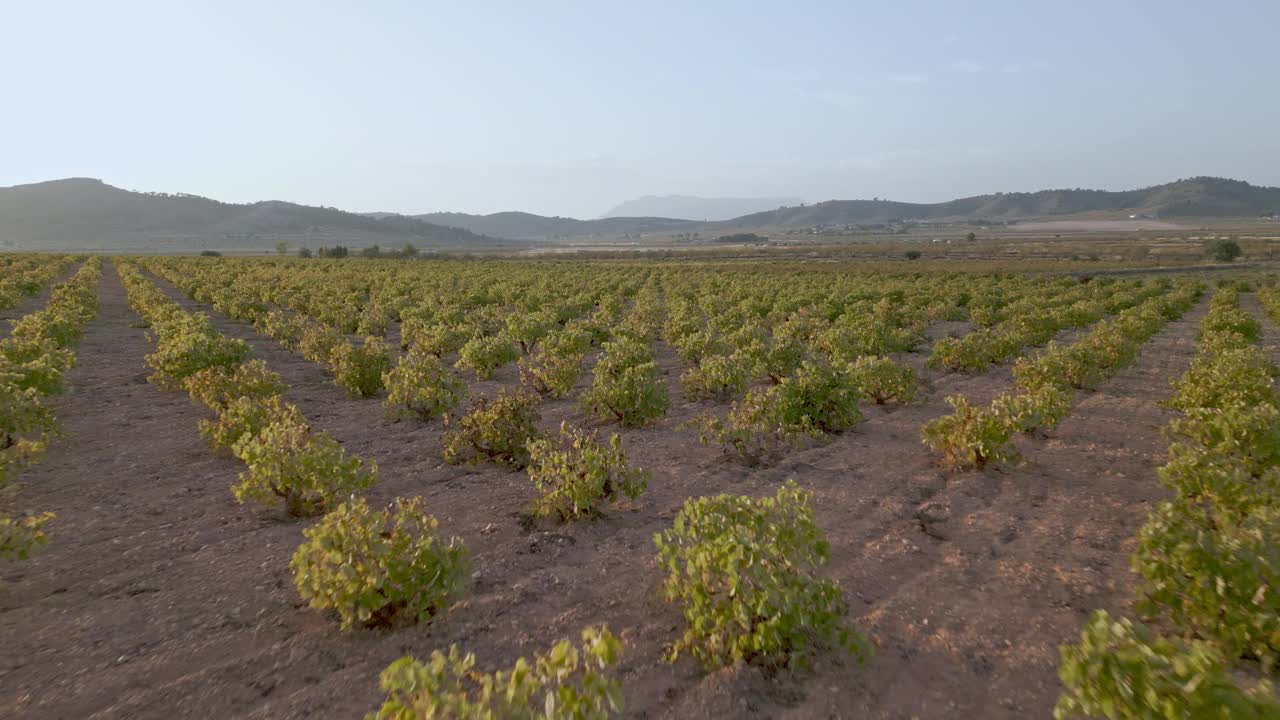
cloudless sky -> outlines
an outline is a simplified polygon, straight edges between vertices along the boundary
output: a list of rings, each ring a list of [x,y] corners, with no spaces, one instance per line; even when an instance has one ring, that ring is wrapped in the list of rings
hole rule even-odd
[[[638,1],[224,0],[0,0],[0,186],[82,175],[131,189],[195,193],[233,202],[279,199],[357,210],[489,212],[510,209],[592,218],[638,195],[793,196],[812,201],[878,197],[912,201],[936,201],[988,192],[1067,187],[1129,189],[1196,175],[1217,175],[1280,186],[1280,0],[866,1],[860,2]]]

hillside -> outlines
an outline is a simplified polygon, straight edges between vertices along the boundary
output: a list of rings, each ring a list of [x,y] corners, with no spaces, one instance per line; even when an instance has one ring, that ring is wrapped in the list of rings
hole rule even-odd
[[[794,227],[881,222],[892,220],[1016,220],[1037,219],[1081,213],[1141,214],[1156,218],[1223,217],[1254,217],[1265,213],[1280,212],[1280,188],[1255,186],[1245,182],[1220,178],[1198,177],[1132,191],[1108,191],[1073,189],[1050,190],[1028,193],[1002,193],[971,197],[933,204],[908,203],[880,200],[830,201],[807,206],[783,208],[739,217],[720,225],[737,228]]]
[[[1280,211],[1280,188],[1256,186],[1237,180],[1198,177],[1137,190],[1119,191],[1068,189],[982,195],[933,204],[875,200],[839,200],[771,209],[717,222],[707,222],[656,217],[612,217],[596,220],[541,216],[522,212],[504,212],[487,215],[440,213],[412,216],[427,222],[465,229],[475,233],[528,240],[583,239],[616,239],[628,236],[697,232],[704,237],[742,230],[873,224],[897,220],[936,221],[1016,221],[1057,219],[1082,213],[1120,218],[1135,214],[1164,219],[1230,217],[1252,217]]]
[[[165,251],[271,249],[280,241],[292,247],[332,245],[401,247],[408,242],[422,248],[451,248],[502,245],[506,242],[482,237],[474,233],[402,217],[380,219],[328,208],[273,201],[237,205],[196,196],[133,192],[117,188],[95,179],[77,178],[0,188],[0,248],[40,250],[82,249],[124,251]]]
[[[409,242],[421,248],[469,249],[522,246],[531,241],[603,240],[697,233],[704,239],[739,231],[873,224],[896,220],[937,221],[1019,221],[1063,219],[1070,216],[1119,217],[1136,214],[1159,219],[1249,217],[1280,212],[1280,189],[1220,178],[1198,177],[1137,190],[1113,191],[1070,189],[984,195],[931,204],[873,200],[845,200],[777,208],[713,223],[651,216],[583,220],[510,211],[483,215],[436,213],[412,216],[389,213],[361,214],[278,201],[232,204],[191,195],[132,192],[96,180],[77,178],[0,188],[0,249],[189,252],[199,250],[272,250],[279,241],[292,248],[331,245],[400,247]]]
[[[800,198],[708,198],[678,195],[646,196],[622,203],[603,215],[604,218],[619,218],[654,217],[683,219],[703,221],[723,221],[749,214],[802,203]]]
[[[580,238],[614,238],[629,234],[678,232],[703,224],[697,222],[657,217],[632,217],[591,220],[543,216],[522,212],[501,212],[487,215],[474,215],[462,213],[434,213],[411,216],[415,219],[439,225],[464,229],[474,233],[524,240],[546,240]]]

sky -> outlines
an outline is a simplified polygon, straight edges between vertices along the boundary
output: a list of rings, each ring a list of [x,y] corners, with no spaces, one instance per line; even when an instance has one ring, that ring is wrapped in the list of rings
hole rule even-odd
[[[866,2],[630,1],[223,0],[0,1],[0,186],[67,177],[95,177],[127,189],[192,193],[234,202],[276,199],[354,210],[491,212],[513,210],[592,218],[638,195],[787,196],[813,201],[877,197],[927,203],[990,192],[1069,187],[1131,189],[1199,174],[1280,186],[1280,3],[1275,0],[931,1]]]

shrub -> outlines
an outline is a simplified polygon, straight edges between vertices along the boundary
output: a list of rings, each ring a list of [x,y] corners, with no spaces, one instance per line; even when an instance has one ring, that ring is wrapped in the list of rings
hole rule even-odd
[[[989,347],[993,333],[988,330],[978,330],[962,338],[942,338],[935,342],[928,360],[929,367],[954,371],[967,371],[971,372],[984,370],[992,359]]]
[[[847,610],[838,585],[814,573],[828,561],[829,548],[813,518],[809,494],[790,481],[772,498],[755,499],[725,494],[687,500],[670,529],[654,537],[665,574],[664,596],[680,605],[688,627],[672,649],[671,660],[688,651],[709,669],[724,667],[742,659],[771,667],[808,668],[819,651],[835,645],[861,658],[869,652],[868,644],[843,622]]]
[[[536,655],[532,663],[521,657],[510,670],[489,674],[476,672],[474,654],[461,655],[456,646],[451,646],[447,656],[436,649],[425,664],[408,655],[393,663],[381,674],[381,687],[389,696],[377,713],[367,715],[365,720],[427,720],[438,718],[537,720],[602,720],[623,709],[621,683],[605,674],[608,668],[615,665],[621,653],[621,643],[604,628],[588,628],[582,632],[582,646],[576,649],[568,640],[559,641],[546,655]]]
[[[44,532],[44,526],[56,516],[52,513],[45,512],[37,515],[29,515],[17,518],[0,515],[0,559],[19,560],[26,559],[47,545],[47,538]]]
[[[909,403],[914,398],[918,383],[912,368],[897,365],[890,358],[883,356],[864,356],[859,358],[850,365],[848,370],[851,383],[880,406],[888,402]]]
[[[519,367],[521,382],[545,397],[559,398],[568,394],[581,376],[584,354],[580,352],[559,352],[543,346],[531,354],[520,358]]]
[[[270,310],[257,318],[255,325],[259,330],[287,347],[292,349],[297,348],[307,328],[303,320],[303,316],[279,310]]]
[[[600,504],[620,502],[621,498],[635,499],[646,489],[649,473],[642,469],[629,467],[621,447],[621,439],[615,432],[606,444],[601,443],[596,433],[567,427],[563,422],[560,427],[558,443],[544,437],[528,443],[530,458],[528,472],[541,496],[534,502],[533,513],[537,516],[554,516],[561,520],[568,520],[597,514]]]
[[[746,390],[750,379],[753,364],[738,353],[726,354],[706,355],[694,366],[681,375],[680,383],[685,394],[690,400],[698,400],[714,398],[722,400],[742,393]]]
[[[915,333],[909,329],[896,327],[892,322],[860,314],[854,317],[843,316],[827,329],[814,337],[814,345],[831,361],[837,363],[849,363],[864,355],[882,354],[888,352],[909,350],[918,342]]]
[[[860,395],[849,373],[805,362],[790,376],[777,385],[749,391],[742,401],[735,403],[723,420],[707,416],[697,417],[690,423],[699,430],[699,439],[703,444],[718,443],[730,454],[751,466],[770,464],[786,450],[804,438],[820,440],[832,432],[839,432],[855,425],[862,417],[857,405]]]
[[[1053,428],[1068,414],[1072,397],[1069,391],[1053,385],[1045,385],[1034,389],[1017,394],[1003,393],[992,400],[989,412],[991,416],[1014,427],[1017,431],[1027,433],[1039,428]]]
[[[1144,626],[1122,618],[1114,622],[1105,611],[1096,611],[1082,632],[1079,645],[1060,647],[1059,675],[1065,687],[1053,712],[1058,720],[1085,715],[1104,716],[1118,720],[1156,720],[1160,718],[1225,718],[1261,720],[1280,716],[1280,708],[1265,685],[1250,693],[1242,692],[1228,672],[1223,656],[1207,644],[1158,637]]]
[[[372,397],[382,389],[384,373],[390,368],[391,362],[389,348],[383,340],[372,336],[365,338],[362,347],[349,342],[338,343],[331,351],[329,360],[336,384],[345,389],[354,397]]]
[[[530,392],[502,390],[493,400],[479,398],[468,413],[458,419],[457,428],[446,432],[442,438],[444,459],[450,463],[487,461],[519,469],[528,465],[530,457],[527,444],[538,437],[537,423],[541,418],[538,408],[538,397]]]
[[[1173,383],[1175,394],[1163,404],[1169,407],[1186,412],[1199,408],[1225,407],[1231,405],[1247,406],[1265,404],[1278,404],[1272,385],[1275,368],[1259,347],[1251,347],[1198,356],[1187,372]]]
[[[479,379],[490,379],[496,369],[517,359],[520,355],[519,346],[507,336],[499,334],[475,337],[465,343],[461,348],[456,366],[473,370]]]
[[[546,312],[517,312],[507,316],[504,320],[506,336],[518,343],[521,353],[527,353],[556,326],[555,317]]]
[[[12,337],[0,341],[0,375],[9,376],[9,380],[20,389],[33,389],[41,395],[47,396],[61,394],[64,389],[63,375],[75,365],[75,354],[51,340],[40,338],[24,340]]]
[[[1201,322],[1199,328],[1199,335],[1201,339],[1218,334],[1233,333],[1239,335],[1246,342],[1253,343],[1261,340],[1262,329],[1258,320],[1248,313],[1235,306],[1215,307]]]
[[[183,380],[199,371],[214,367],[232,367],[242,362],[249,356],[249,348],[244,341],[223,336],[210,326],[207,318],[201,315],[189,315],[166,325],[160,333],[155,352],[146,356],[147,363],[156,371],[149,379],[160,386],[173,389],[180,388]]]
[[[279,374],[269,369],[262,360],[254,359],[232,367],[217,366],[204,369],[187,377],[183,384],[192,397],[218,412],[239,397],[251,398],[261,400],[280,395],[287,389]]]
[[[442,358],[446,355],[460,350],[469,338],[466,332],[461,328],[443,323],[426,321],[415,318],[408,318],[401,324],[402,350],[416,347]]]
[[[391,310],[374,302],[369,302],[361,309],[355,332],[367,336],[383,336],[392,317]]]
[[[466,384],[451,375],[444,363],[437,356],[415,345],[395,367],[383,374],[382,381],[388,391],[384,406],[398,414],[413,416],[425,421],[441,416],[455,408],[466,397]]]
[[[1236,520],[1246,517],[1264,506],[1280,506],[1280,465],[1273,464],[1258,468],[1255,458],[1234,453],[1225,448],[1207,448],[1194,443],[1179,443],[1170,445],[1168,462],[1157,471],[1162,483],[1187,501],[1210,504],[1222,516]],[[1275,446],[1265,453],[1265,459],[1269,460],[1275,456]],[[1267,442],[1274,442],[1277,428],[1268,428],[1271,437]]]
[[[1013,370],[1016,384],[1027,392],[1036,391],[1046,387],[1061,388],[1083,388],[1093,386],[1103,381],[1106,376],[1105,368],[1089,353],[1082,347],[1075,345],[1064,347],[1051,342],[1045,350],[1033,358],[1020,358],[1015,364]]]
[[[780,408],[776,402],[776,393],[752,390],[740,401],[735,403],[723,420],[710,415],[695,417],[689,424],[699,432],[699,441],[705,445],[714,443],[721,445],[727,455],[733,456],[749,466],[758,466],[770,464],[778,459],[788,446],[792,445],[801,433],[782,424],[780,413]]]
[[[1204,246],[1205,254],[1217,262],[1232,262],[1242,254],[1242,250],[1238,242],[1233,239],[1227,239],[1217,238],[1205,242]]]
[[[731,351],[729,344],[721,335],[711,330],[700,329],[686,334],[672,340],[672,344],[683,362],[696,364],[709,355],[728,355]]]
[[[1184,440],[1171,446],[1171,455],[1186,454],[1173,452],[1176,447],[1201,455],[1228,456],[1247,467],[1251,475],[1258,476],[1268,469],[1280,466],[1280,407],[1270,404],[1252,405],[1231,404],[1224,407],[1208,407],[1189,410],[1186,415],[1171,422],[1166,429],[1167,435]]]
[[[1272,668],[1280,657],[1280,592],[1280,546],[1274,540],[1280,536],[1280,506],[1260,507],[1240,520],[1184,501],[1162,503],[1140,531],[1132,566],[1142,577],[1140,608],[1147,612],[1166,612],[1175,624],[1217,644],[1228,657],[1246,656],[1261,659],[1265,667]]]
[[[777,384],[796,370],[805,358],[807,347],[804,341],[779,335],[776,330],[772,342],[761,352],[757,365],[759,370],[772,384]]]
[[[392,506],[382,511],[371,510],[362,498],[343,502],[314,526],[303,531],[306,541],[297,549],[290,564],[299,593],[313,609],[336,611],[344,631],[357,623],[369,626],[408,622],[422,622],[445,610],[451,599],[461,591],[469,571],[469,555],[460,538],[454,537],[445,542],[437,533],[437,520],[425,512],[422,498],[396,499]]]
[[[945,401],[954,408],[951,414],[928,421],[922,428],[922,439],[925,445],[942,454],[944,465],[950,468],[983,468],[988,462],[1007,459],[1015,455],[1009,444],[1012,435],[1019,427],[1012,417],[973,407],[963,395],[948,396]]]
[[[34,388],[21,388],[14,381],[14,375],[0,374],[0,450],[6,450],[17,445],[22,435],[33,433],[45,434],[53,431],[56,427],[55,419],[50,409],[43,403],[40,393]]]
[[[594,367],[592,387],[583,396],[583,403],[587,412],[615,421],[627,427],[641,426],[665,415],[669,405],[669,399],[648,345],[644,341],[629,337],[604,344],[604,354]]]
[[[200,433],[214,450],[224,449],[233,452],[237,443],[247,436],[255,437],[268,426],[275,423],[307,427],[306,421],[296,406],[284,403],[279,395],[263,397],[246,395],[235,398],[217,410],[218,414],[215,420],[201,420],[199,426]]]
[[[335,501],[372,486],[377,480],[377,466],[371,460],[367,465],[355,456],[348,457],[340,444],[325,433],[313,434],[305,424],[289,421],[276,421],[268,425],[255,435],[246,434],[234,446],[235,453],[249,468],[240,474],[240,482],[231,489],[239,503],[250,499],[269,505],[282,498],[288,514],[297,517],[320,515]]]
[[[773,402],[777,404],[780,424],[786,429],[817,436],[843,431],[856,425],[863,417],[857,405],[862,395],[852,375],[843,369],[806,362],[801,364],[794,373],[767,391]]]
[[[336,347],[344,342],[342,334],[338,329],[316,321],[304,321],[305,327],[298,342],[298,348],[305,358],[314,362],[323,364],[329,362],[332,351]]]

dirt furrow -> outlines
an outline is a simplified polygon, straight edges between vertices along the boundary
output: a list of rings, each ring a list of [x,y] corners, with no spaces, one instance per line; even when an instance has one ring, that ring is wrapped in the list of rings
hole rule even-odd
[[[1057,645],[1073,639],[1089,610],[1126,603],[1132,586],[1126,563],[1134,534],[1153,503],[1164,495],[1154,476],[1166,447],[1159,431],[1171,414],[1157,404],[1169,394],[1169,382],[1184,372],[1195,350],[1195,328],[1208,306],[1203,301],[1181,320],[1170,324],[1144,345],[1136,365],[1121,371],[1096,391],[1080,391],[1069,417],[1047,436],[1020,441],[1024,463],[953,475],[921,469],[905,438],[879,437],[867,442],[880,456],[898,457],[903,471],[879,464],[873,477],[854,459],[848,461],[859,487],[841,490],[819,507],[840,507],[823,522],[833,541],[833,573],[849,591],[867,599],[861,617],[880,639],[882,654],[850,693],[841,673],[825,673],[808,684],[810,701],[804,710],[887,718],[958,716],[1013,718],[1047,716],[1057,694]],[[863,497],[875,520],[842,515],[850,493]],[[861,686],[877,688],[869,699]]]

